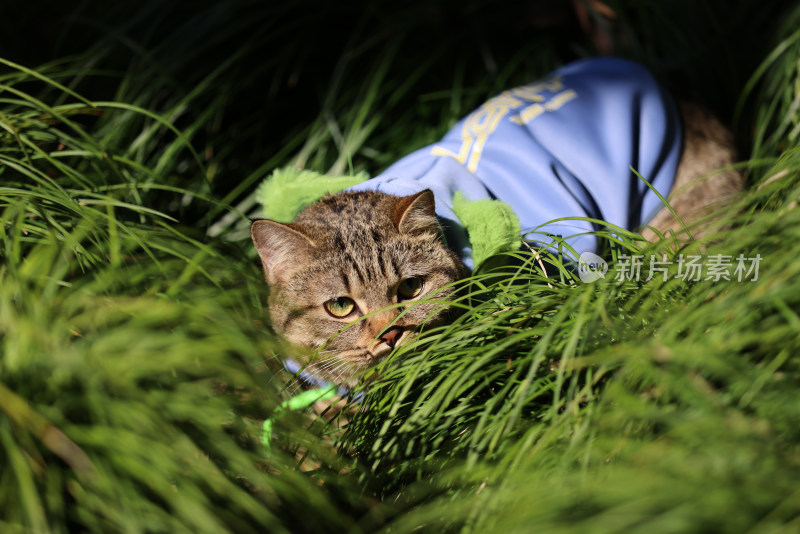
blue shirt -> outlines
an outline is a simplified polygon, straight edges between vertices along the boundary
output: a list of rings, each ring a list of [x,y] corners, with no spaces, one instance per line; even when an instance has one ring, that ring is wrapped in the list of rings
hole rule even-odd
[[[623,59],[597,58],[577,61],[556,70],[544,80],[506,91],[492,98],[455,125],[439,142],[418,150],[399,160],[379,176],[348,189],[352,191],[377,191],[403,196],[431,188],[435,196],[437,211],[449,246],[458,253],[468,267],[474,267],[466,232],[452,209],[452,197],[459,190],[467,200],[498,199],[509,204],[518,216],[526,241],[553,244],[547,233],[562,236],[579,253],[598,250],[595,236],[582,235],[598,228],[588,221],[552,221],[566,217],[587,217],[601,220],[632,230],[651,219],[662,206],[660,200],[632,170],[632,167],[664,196],[671,190],[681,151],[681,125],[674,102],[643,66]]]

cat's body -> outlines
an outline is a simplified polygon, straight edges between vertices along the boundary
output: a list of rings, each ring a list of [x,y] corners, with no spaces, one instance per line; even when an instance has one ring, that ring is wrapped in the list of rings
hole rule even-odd
[[[448,247],[442,241],[436,213],[448,202],[449,191],[434,193],[425,188],[426,180],[409,182],[420,190],[402,197],[375,191],[345,192],[327,197],[303,210],[291,225],[266,220],[254,221],[251,232],[270,286],[269,308],[274,329],[296,345],[322,350],[305,366],[305,372],[323,381],[351,385],[361,371],[382,359],[421,325],[433,325],[445,321],[445,310],[439,305],[416,301],[434,294],[440,300],[448,297],[450,285],[468,272],[462,262],[464,246]],[[742,177],[734,172],[721,173],[701,182],[695,179],[734,162],[735,154],[730,133],[709,114],[697,106],[681,105],[683,129],[682,146],[667,138],[660,152],[673,151],[676,164],[670,169],[667,158],[657,151],[652,172],[669,172],[669,177],[659,179],[681,194],[672,199],[671,205],[686,224],[701,219],[742,187]],[[628,169],[619,179],[631,188],[626,194],[639,219],[624,212],[620,216],[633,223],[625,225],[634,229],[649,221],[644,218],[643,196],[650,192],[631,181]],[[680,228],[666,207],[649,222],[660,233]],[[564,196],[564,191],[549,191],[539,183],[534,183],[537,202],[543,197],[545,210],[549,194]],[[593,216],[585,211],[576,211],[572,216]],[[652,230],[644,230],[649,240],[657,236]],[[371,180],[360,188],[382,185]],[[671,135],[672,127],[664,127],[664,135]],[[510,203],[520,198],[499,198]],[[557,180],[564,181],[563,170]]]
[[[681,157],[669,199],[670,205],[685,224],[694,227],[692,234],[695,239],[704,235],[706,226],[697,223],[728,207],[736,195],[744,187],[744,177],[732,167],[737,158],[733,135],[706,109],[694,103],[680,102],[679,106],[683,127],[683,143]],[[659,237],[653,230],[665,235],[671,232],[681,235],[682,227],[668,208],[664,207],[642,228],[642,235],[651,242]]]

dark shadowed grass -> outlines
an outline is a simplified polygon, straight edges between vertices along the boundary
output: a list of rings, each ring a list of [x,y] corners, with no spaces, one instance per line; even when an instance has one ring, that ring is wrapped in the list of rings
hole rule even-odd
[[[311,9],[312,3],[274,4],[229,3],[52,6],[69,12],[40,67],[27,70],[14,55],[0,73],[0,522],[2,531],[189,532],[309,531],[722,532],[796,530],[800,515],[798,449],[798,265],[797,8],[784,12],[777,3],[608,2],[616,23],[587,3],[591,27],[578,25],[571,8],[532,3],[510,4],[514,17],[481,2],[345,10],[341,14]],[[345,434],[305,413],[289,413],[275,420],[275,446],[268,456],[259,445],[259,426],[292,391],[276,360],[290,350],[273,337],[261,307],[266,291],[246,233],[254,186],[275,167],[292,164],[328,173],[377,172],[397,158],[435,139],[483,99],[512,84],[528,81],[573,56],[595,52],[605,42],[617,54],[638,58],[675,82],[679,92],[712,105],[725,117],[736,116],[751,186],[722,221],[731,226],[705,243],[648,246],[615,232],[609,241],[607,278],[585,285],[553,256],[468,279],[455,322],[427,333],[383,365]],[[680,257],[761,257],[756,281],[676,279]],[[624,257],[640,254],[644,263],[640,280],[617,280]],[[646,282],[650,254],[673,262],[664,281],[660,272]],[[743,27],[760,40],[748,43]]]

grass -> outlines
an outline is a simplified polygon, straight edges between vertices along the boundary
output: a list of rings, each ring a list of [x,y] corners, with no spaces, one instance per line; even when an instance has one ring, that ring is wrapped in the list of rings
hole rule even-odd
[[[579,26],[567,8],[512,2],[513,20],[489,3],[383,6],[367,3],[333,14],[302,2],[259,6],[240,1],[217,4],[80,5],[20,6],[20,28],[5,28],[4,36],[27,31],[35,46],[26,51],[10,42],[0,78],[0,522],[3,532],[249,532],[498,531],[605,532],[792,532],[800,522],[798,365],[800,225],[796,7],[776,3],[607,2],[616,23],[589,8],[593,29]],[[681,94],[708,103],[735,124],[750,184],[717,237],[681,248],[646,247],[628,236],[609,241],[610,276],[584,285],[552,258],[536,263],[470,278],[458,320],[419,339],[386,364],[344,434],[299,412],[277,419],[274,452],[265,456],[257,438],[260,424],[288,394],[276,360],[291,349],[270,334],[262,306],[266,291],[246,231],[255,187],[272,169],[291,163],[331,174],[380,170],[405,153],[434,140],[487,96],[603,46],[647,63]],[[623,255],[667,252],[673,277],[681,255],[761,256],[757,281],[616,280]]]

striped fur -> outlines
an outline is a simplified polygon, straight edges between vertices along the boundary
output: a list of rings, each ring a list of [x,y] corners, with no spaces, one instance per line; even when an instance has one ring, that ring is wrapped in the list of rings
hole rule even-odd
[[[398,344],[407,340],[420,326],[442,324],[447,310],[439,304],[419,300],[432,295],[436,301],[447,297],[451,290],[446,286],[466,275],[466,270],[455,254],[442,244],[434,212],[433,195],[428,191],[407,197],[396,197],[380,193],[342,193],[326,197],[307,208],[289,225],[263,220],[253,222],[252,235],[262,261],[270,292],[268,304],[273,327],[293,344],[320,350],[307,367],[307,371],[324,380],[347,385],[358,379],[360,371],[372,365],[390,353],[394,344],[381,339],[389,328],[400,329]],[[325,308],[325,303],[339,297],[349,297],[357,303],[354,312],[345,318],[335,318]],[[397,293],[401,281],[419,276],[425,282],[420,295],[407,301]]]

